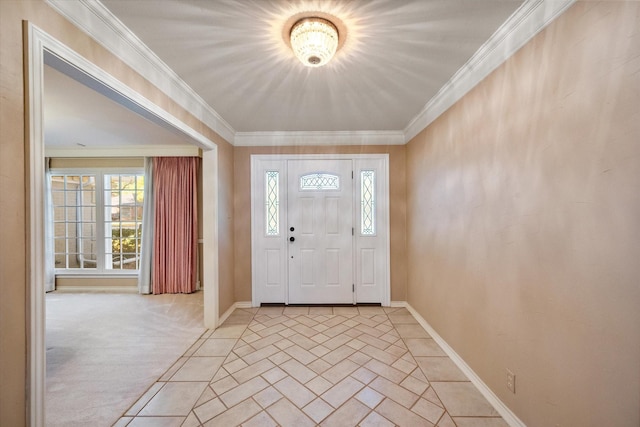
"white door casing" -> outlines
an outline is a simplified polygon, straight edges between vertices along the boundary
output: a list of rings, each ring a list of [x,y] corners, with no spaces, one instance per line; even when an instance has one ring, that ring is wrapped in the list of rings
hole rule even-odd
[[[362,154],[356,155],[251,155],[252,281],[252,306],[258,306],[262,303],[380,303],[386,306],[390,305],[388,154]],[[332,199],[331,191],[327,191],[328,200],[317,194],[320,200],[312,202],[307,200],[313,192],[302,193],[308,210],[313,203],[312,211],[317,208],[315,214],[307,215],[301,214],[308,222],[310,218],[317,223],[327,223],[333,227],[341,223],[347,233],[334,233],[329,240],[340,235],[343,240],[337,247],[347,246],[344,239],[350,240],[351,254],[345,252],[340,258],[339,269],[334,268],[335,263],[330,261],[328,267],[317,267],[327,263],[321,259],[314,268],[322,272],[314,273],[311,268],[304,267],[305,260],[298,258],[307,255],[307,264],[311,263],[309,241],[299,241],[300,234],[296,219],[290,220],[288,205],[290,186],[295,188],[294,194],[298,193],[300,175],[311,172],[328,173],[336,166],[339,171],[342,161],[351,166],[339,173],[342,186],[342,174],[348,176],[352,202],[350,211],[340,206],[341,200]],[[307,282],[321,283],[329,278],[328,282],[347,283],[341,295],[326,290],[315,292],[299,283]],[[319,245],[334,258],[341,250],[324,242]],[[304,297],[300,296],[293,283],[297,274],[300,278],[297,286],[303,290]],[[305,173],[298,170],[296,165],[311,165],[315,167],[305,167]],[[342,216],[331,218],[331,211],[337,210]],[[325,278],[320,277],[326,270],[330,270]],[[320,217],[320,204],[325,212]],[[346,269],[346,263],[351,266],[351,273]],[[289,241],[290,236],[296,238],[294,242]],[[350,284],[356,285],[353,293]],[[295,232],[288,231],[292,225]],[[296,266],[298,260],[302,263]]]
[[[353,276],[353,194],[352,161],[348,159],[341,160],[287,160],[288,189],[287,198],[288,222],[287,226],[288,238],[288,303],[354,303]]]

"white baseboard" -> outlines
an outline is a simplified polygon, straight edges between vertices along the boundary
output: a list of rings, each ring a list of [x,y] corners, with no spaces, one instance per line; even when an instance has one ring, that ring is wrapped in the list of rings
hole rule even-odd
[[[419,323],[429,334],[458,367],[469,379],[477,388],[480,392],[496,410],[510,427],[527,427],[494,393],[453,349],[411,305],[405,302],[394,302],[403,304]]]
[[[137,286],[130,286],[126,285],[118,286],[96,286],[94,285],[88,286],[62,285],[64,286],[57,285],[55,291],[55,292],[60,293],[123,293],[134,294],[139,292]]]
[[[407,302],[405,301],[391,301],[390,303],[390,307],[394,308],[398,308],[407,307]]]
[[[253,307],[251,301],[239,301],[241,302],[236,302],[229,307],[229,309],[219,317],[217,325],[220,326],[233,312],[236,308],[249,308]]]

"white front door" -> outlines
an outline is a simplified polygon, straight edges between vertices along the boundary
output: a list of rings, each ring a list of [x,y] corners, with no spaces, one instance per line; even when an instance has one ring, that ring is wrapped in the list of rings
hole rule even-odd
[[[307,304],[356,303],[390,303],[388,161],[388,156],[377,154],[339,155],[251,155],[251,177],[252,305],[257,306],[264,303]]]
[[[287,216],[288,254],[288,303],[353,303],[353,191],[352,160],[287,160],[288,189]]]

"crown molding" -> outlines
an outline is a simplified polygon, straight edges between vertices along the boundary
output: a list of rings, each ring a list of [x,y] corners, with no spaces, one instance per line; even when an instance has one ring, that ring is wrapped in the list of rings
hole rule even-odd
[[[298,132],[292,131],[284,132],[236,132],[234,146],[290,146],[295,145],[300,146],[355,145],[403,145],[405,142],[404,132],[400,131],[302,131]]]
[[[453,76],[425,106],[409,123],[404,130],[405,138],[405,143],[407,143],[459,100],[493,71],[510,57],[575,2],[575,0],[526,0],[498,29]]]
[[[64,0],[45,0],[51,7],[148,80],[182,107],[208,126],[231,144],[234,140],[235,130],[185,82],[128,28],[99,1],[81,0],[72,1]]]
[[[404,130],[392,131],[278,132],[237,132],[209,105],[129,29],[99,1],[81,0],[44,0],[51,6],[74,24],[155,85],[172,99],[233,145],[240,146],[314,145],[399,145],[407,143],[436,119],[557,17],[573,4],[575,0],[526,0],[454,75],[409,123]]]

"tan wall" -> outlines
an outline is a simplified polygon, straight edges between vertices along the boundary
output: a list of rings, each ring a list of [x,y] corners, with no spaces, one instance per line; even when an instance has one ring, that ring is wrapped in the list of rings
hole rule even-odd
[[[139,168],[142,170],[144,167],[144,158],[137,157],[127,158],[129,157],[115,158],[95,158],[91,157],[71,158],[66,158],[58,157],[50,159],[50,168],[58,168],[62,169],[67,168],[113,168],[126,167]]]
[[[11,1],[1,0],[0,5],[0,193],[0,258],[0,274],[2,298],[0,298],[0,400],[0,426],[21,426],[26,424],[26,403],[25,398],[26,382],[27,340],[26,306],[28,285],[26,276],[27,267],[25,188],[28,172],[25,168],[25,111],[23,67],[23,40],[22,21],[27,19],[176,117],[217,143],[219,147],[220,181],[221,188],[232,188],[233,151],[230,145],[187,112],[172,101],[163,93],[57,14],[41,0],[25,1]],[[233,210],[233,196],[224,191],[219,198],[220,211],[228,216],[221,217],[219,226],[221,259],[228,260],[220,264],[220,294],[233,294],[233,276],[232,270],[233,250],[233,220],[227,214]],[[220,311],[224,312],[228,307],[228,302],[220,300]]]
[[[390,196],[391,301],[406,301],[406,211],[405,146],[331,146],[329,147],[235,147],[234,153],[235,235],[235,282],[236,286],[235,295],[236,301],[251,301],[251,179],[250,155],[255,154],[355,154],[389,153],[390,184]]]
[[[407,148],[408,216],[408,301],[528,426],[640,426],[640,72],[640,2],[578,2],[410,143]],[[511,394],[506,388],[505,367],[516,373],[517,394]]]
[[[234,297],[235,290],[234,285],[234,264],[235,260],[234,247],[234,223],[235,225],[233,184],[234,174],[233,148],[230,144],[218,145],[218,176],[219,180],[218,231],[219,257],[219,315],[224,314],[238,299]]]

